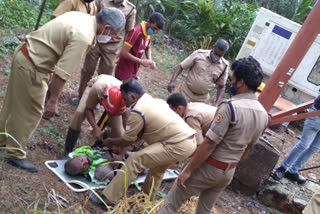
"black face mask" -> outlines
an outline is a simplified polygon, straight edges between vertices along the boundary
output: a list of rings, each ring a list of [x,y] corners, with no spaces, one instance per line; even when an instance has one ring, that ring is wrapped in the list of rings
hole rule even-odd
[[[84,0],[84,2],[89,3],[93,2],[95,0]]]

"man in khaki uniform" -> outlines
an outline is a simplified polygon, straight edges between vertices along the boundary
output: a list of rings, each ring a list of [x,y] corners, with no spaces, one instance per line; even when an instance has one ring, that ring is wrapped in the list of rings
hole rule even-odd
[[[268,122],[268,115],[264,108],[256,98],[255,93],[263,78],[261,66],[254,58],[250,57],[238,60],[232,65],[231,70],[233,71],[232,82],[230,90],[234,96],[228,101],[223,101],[219,106],[216,113],[214,121],[211,125],[202,144],[198,147],[196,152],[181,173],[168,194],[163,205],[160,209],[159,214],[171,214],[176,213],[182,204],[192,196],[200,194],[198,204],[196,211],[197,214],[211,214],[215,202],[221,193],[232,180],[237,164],[240,160],[245,157],[252,146],[256,143],[266,127]]]
[[[53,13],[51,17],[51,19],[53,19],[67,12],[72,11],[78,11],[87,14],[91,15],[95,15],[97,13],[97,9],[94,0],[62,0],[58,6]]]
[[[66,81],[70,78],[71,74],[76,68],[89,47],[94,41],[96,34],[100,34],[107,29],[118,29],[124,27],[124,17],[121,11],[114,8],[110,8],[102,11],[94,17],[80,12],[69,12],[54,19],[46,24],[36,31],[29,33],[26,37],[26,42],[19,46],[16,50],[13,57],[12,66],[3,107],[0,116],[0,132],[5,132],[10,134],[16,139],[18,143],[12,139],[2,135],[0,137],[0,145],[6,147],[8,157],[7,161],[12,164],[25,170],[34,172],[38,169],[26,159],[26,152],[23,150],[32,134],[36,128],[43,112],[45,97],[48,86],[48,77],[49,73],[54,73],[51,83],[51,96],[48,102],[52,110],[53,115],[56,111],[58,97]]]
[[[202,143],[214,117],[217,107],[216,107],[202,103],[197,102],[193,103],[187,103],[186,99],[183,94],[178,93],[174,93],[168,97],[167,102],[170,108],[183,118],[186,123],[192,128],[196,131],[196,140],[198,147]]]
[[[121,96],[120,89],[118,92],[112,93],[105,89],[115,86],[121,87],[119,86],[123,83],[114,77],[109,75],[102,74],[89,81],[86,89],[74,114],[70,125],[66,139],[64,155],[66,155],[72,151],[80,134],[81,125],[86,117],[93,130],[93,135],[97,140],[101,140],[102,132],[101,133],[102,128],[97,125],[95,121],[95,117],[94,110],[97,104],[102,102],[103,99],[108,99],[107,102],[103,102],[106,108],[110,109],[110,111],[106,110],[108,114],[107,118],[107,122],[111,128],[110,137],[121,137],[124,131],[121,114],[125,112],[125,106]]]
[[[194,139],[195,131],[188,126],[176,113],[172,111],[166,103],[162,100],[156,99],[145,93],[138,81],[134,79],[129,79],[122,84],[120,88],[123,98],[126,104],[131,110],[126,126],[124,135],[120,138],[109,138],[104,141],[104,145],[119,145],[123,146],[130,145],[140,138],[144,140],[149,145],[143,149],[129,156],[121,170],[127,170],[127,181],[129,184],[136,179],[137,175],[144,170],[150,168],[148,174],[143,186],[143,191],[148,195],[151,190],[152,182],[154,178],[153,196],[155,196],[160,186],[164,174],[167,168],[174,163],[185,159],[192,155],[196,148],[196,143]],[[108,204],[115,204],[123,197],[125,189],[125,176],[123,172],[118,172],[109,185],[103,190],[103,197]],[[92,201],[101,205],[101,202],[95,197],[91,197]]]
[[[203,102],[209,104],[210,102],[210,97],[209,93],[217,86],[217,94],[214,105],[216,105],[221,99],[223,95],[225,89],[225,85],[228,77],[228,69],[229,63],[223,57],[228,50],[229,49],[229,45],[227,41],[220,39],[216,41],[216,42],[212,50],[206,50],[200,49],[194,52],[188,57],[180,64],[176,68],[169,83],[168,88],[168,92],[173,92],[175,88],[175,81],[179,74],[183,71],[188,71],[188,74],[184,81],[182,82],[178,91],[183,94],[184,94],[188,102]]]
[[[85,60],[84,65],[81,71],[81,76],[79,88],[79,98],[73,98],[73,102],[76,104],[81,97],[85,89],[88,82],[92,77],[96,69],[97,63],[100,58],[99,66],[97,70],[98,74],[105,74],[112,75],[115,67],[117,56],[119,55],[120,47],[120,43],[122,39],[123,35],[123,30],[118,30],[120,31],[110,33],[112,39],[106,43],[98,43],[98,45],[91,49],[87,55]],[[126,33],[133,29],[135,25],[136,13],[135,6],[127,0],[96,0],[96,3],[98,11],[102,10],[104,8],[114,7],[120,9],[126,17],[125,32]]]
[[[318,214],[320,210],[320,191],[317,191],[312,197],[307,205],[302,212],[304,214]]]

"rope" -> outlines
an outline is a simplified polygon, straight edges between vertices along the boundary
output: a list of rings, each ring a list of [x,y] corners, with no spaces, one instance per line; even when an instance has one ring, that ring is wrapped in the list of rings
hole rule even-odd
[[[0,151],[1,149],[4,150],[17,150],[22,153],[24,154],[22,155],[26,155],[26,152],[24,150],[20,149],[21,147],[22,148],[21,144],[12,136],[9,134],[4,132],[0,132],[0,135],[6,135],[6,136],[11,138],[19,147],[19,148],[14,147],[6,147],[8,146],[4,147],[0,147]]]

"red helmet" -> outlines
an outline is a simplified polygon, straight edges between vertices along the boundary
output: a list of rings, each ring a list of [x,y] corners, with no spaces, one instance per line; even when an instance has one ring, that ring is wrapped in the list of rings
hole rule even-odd
[[[105,89],[104,94],[101,101],[105,109],[110,113],[114,115],[119,115],[125,112],[126,111],[126,107],[123,99],[122,98],[120,88],[117,86],[110,86]]]

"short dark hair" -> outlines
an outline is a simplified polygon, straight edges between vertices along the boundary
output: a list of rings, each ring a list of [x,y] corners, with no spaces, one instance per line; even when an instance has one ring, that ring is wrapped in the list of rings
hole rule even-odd
[[[250,90],[256,91],[258,86],[261,84],[263,77],[263,72],[259,62],[251,56],[249,57],[243,58],[236,61],[232,64],[231,69],[233,71],[233,75],[235,75],[237,81],[243,79],[245,83]]]
[[[66,173],[67,174],[71,176],[75,176],[80,174],[82,173],[80,169],[73,163],[74,158],[69,159],[66,163],[65,162],[64,169]]]
[[[185,107],[187,106],[187,101],[184,95],[179,93],[174,93],[170,95],[167,99],[168,106],[169,105],[170,105],[174,108],[176,108],[181,105]]]
[[[154,12],[154,14],[153,12],[149,18],[150,23],[155,23],[159,29],[163,29],[163,28],[165,24],[165,20],[164,16],[160,13],[158,12]]]
[[[120,86],[120,91],[124,91],[126,93],[133,93],[139,96],[142,96],[145,92],[143,88],[137,80],[133,78],[131,78],[127,80]]]

